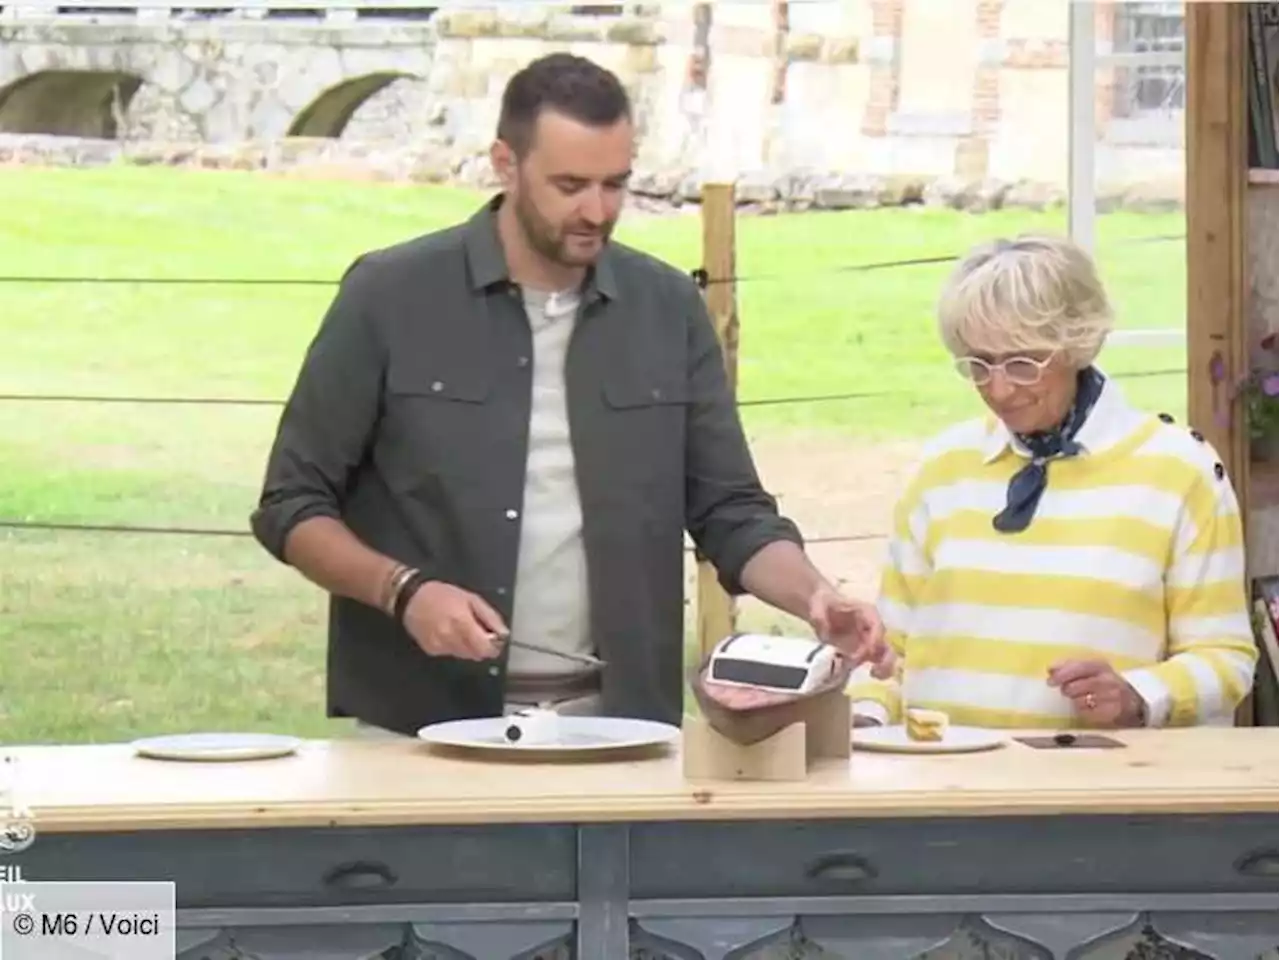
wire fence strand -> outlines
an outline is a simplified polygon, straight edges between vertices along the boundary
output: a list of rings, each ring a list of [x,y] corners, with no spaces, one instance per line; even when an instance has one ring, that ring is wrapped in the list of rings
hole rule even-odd
[[[182,405],[235,406],[257,406],[276,407],[283,406],[284,401],[270,398],[196,397],[108,395],[0,393],[0,402],[16,402],[92,404]]]
[[[86,523],[0,519],[0,529],[27,531],[157,535],[246,539],[253,537],[252,531],[230,528],[210,528],[179,526]],[[853,534],[811,537],[806,540],[807,545],[819,545],[874,541],[885,539],[886,534],[866,532]],[[685,553],[694,553],[696,548],[685,546]]]
[[[868,272],[894,268],[936,265],[956,262],[960,256],[952,254],[858,264],[846,264],[808,272],[766,273],[755,273],[744,276],[734,276],[723,278],[710,278],[702,267],[691,272],[695,280],[702,287],[720,284],[809,279],[826,275],[838,275]],[[1135,245],[1185,240],[1186,234],[1154,235],[1120,241],[1119,245]]]
[[[0,519],[0,529],[59,531],[225,537],[248,537],[252,534],[246,530],[177,526],[142,526],[122,524],[94,524]],[[18,400],[162,404],[171,403],[214,403],[278,405],[278,401],[265,400],[247,401],[200,398],[148,398],[0,395],[0,400]],[[791,404],[884,398],[890,396],[905,397],[910,395],[902,391],[862,392],[802,397],[779,398],[751,401],[738,401],[740,407],[774,404]],[[884,538],[882,534],[863,533],[808,539],[809,544],[845,543]],[[1114,375],[1114,379],[1130,379],[1184,374],[1183,368],[1133,372]]]
[[[333,286],[339,281],[314,278],[115,277],[37,275],[0,275],[0,284],[59,284],[241,286]],[[77,523],[0,518],[0,529],[31,531],[159,535],[242,539],[253,536],[250,530],[191,526],[153,526],[107,523]],[[284,405],[284,400],[264,398],[146,396],[115,396],[109,395],[0,393],[0,402],[279,407]],[[911,396],[906,391],[860,391],[845,393],[738,400],[738,407],[760,407],[879,399]],[[837,266],[805,276],[855,273],[954,262],[958,257],[950,255]],[[703,268],[690,271],[698,285],[791,279],[794,275],[764,274],[710,279]],[[840,544],[884,539],[885,533],[861,533],[809,538],[808,544]],[[1113,375],[1117,380],[1158,377],[1186,373],[1185,368],[1124,372]],[[1121,241],[1126,244],[1158,243],[1185,239],[1185,234],[1148,236]]]
[[[41,285],[58,284],[109,285],[237,286],[335,286],[339,281],[331,279],[309,278],[190,277],[86,276],[32,275],[0,275],[0,283]]]
[[[281,407],[286,401],[268,398],[198,397],[106,395],[0,393],[0,402],[35,403],[170,405],[248,406]],[[858,391],[844,393],[792,396],[738,400],[737,407],[774,406],[908,397],[913,395],[905,391]],[[1186,368],[1161,369],[1115,373],[1110,376],[1114,379],[1138,379],[1185,374]]]
[[[64,531],[153,535],[158,534],[203,537],[247,538],[252,536],[252,531],[229,528],[213,528],[178,526],[157,526],[103,523],[88,523],[3,519],[0,523],[0,529],[44,531]]]
[[[33,285],[66,284],[201,286],[287,286],[328,287],[339,284],[339,279],[271,277],[171,277],[54,275],[46,274],[32,275],[0,274],[0,284],[29,284]],[[709,278],[704,268],[699,267],[688,272],[702,286],[717,284],[808,279],[821,276],[868,272],[890,269],[950,263],[959,259],[959,255],[950,254],[864,263],[844,264],[801,273],[759,273],[720,278]],[[1122,246],[1186,240],[1186,234],[1172,234],[1130,238],[1117,242]]]

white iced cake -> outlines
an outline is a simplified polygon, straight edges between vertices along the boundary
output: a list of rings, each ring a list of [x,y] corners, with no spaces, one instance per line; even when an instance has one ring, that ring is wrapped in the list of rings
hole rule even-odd
[[[531,708],[516,712],[506,717],[507,724],[504,728],[504,739],[509,743],[515,745],[532,745],[554,743],[559,739],[559,715],[556,711],[542,708]]]

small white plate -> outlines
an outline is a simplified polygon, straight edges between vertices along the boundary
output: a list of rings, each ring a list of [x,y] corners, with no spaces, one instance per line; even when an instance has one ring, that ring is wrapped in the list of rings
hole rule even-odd
[[[160,736],[136,740],[132,745],[137,755],[153,759],[192,761],[239,761],[277,758],[291,755],[296,752],[302,742],[298,737],[261,733],[231,733],[211,732]]]
[[[426,742],[441,746],[510,753],[586,753],[627,750],[673,742],[680,736],[680,728],[667,724],[643,719],[565,715],[558,718],[557,740],[536,743],[512,744],[503,735],[510,719],[503,717],[490,717],[450,721],[426,726],[418,730],[418,737]]]
[[[998,748],[1006,744],[1009,738],[997,731],[973,727],[950,725],[941,741],[917,741],[909,738],[904,724],[887,726],[855,727],[852,733],[852,743],[855,748],[870,751],[900,753],[922,753],[927,754],[976,752]]]

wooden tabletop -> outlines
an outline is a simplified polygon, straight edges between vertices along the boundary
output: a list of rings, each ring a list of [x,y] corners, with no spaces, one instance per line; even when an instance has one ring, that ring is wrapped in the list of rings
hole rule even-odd
[[[16,798],[32,810],[37,834],[69,831],[298,826],[858,817],[972,816],[1041,813],[1219,813],[1280,811],[1280,736],[1276,728],[1203,728],[1121,733],[1124,749],[1035,750],[1015,742],[984,753],[925,756],[855,752],[850,762],[824,762],[800,783],[686,781],[674,749],[648,759],[603,762],[539,763],[441,757],[419,741],[340,740],[307,742],[298,754],[282,759],[229,763],[187,763],[136,758],[127,745],[104,745],[0,748],[16,761]]]

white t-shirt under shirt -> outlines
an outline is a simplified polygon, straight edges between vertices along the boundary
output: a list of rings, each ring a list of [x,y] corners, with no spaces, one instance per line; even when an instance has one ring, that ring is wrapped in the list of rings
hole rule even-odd
[[[524,301],[533,335],[532,388],[527,467],[511,630],[512,637],[571,653],[594,654],[590,630],[586,556],[582,536],[582,517],[570,436],[564,372],[568,345],[575,326],[579,302],[577,290],[549,293],[524,289]],[[565,677],[581,671],[572,661],[512,645],[509,652],[509,672],[515,677]]]

